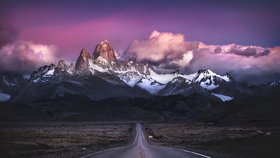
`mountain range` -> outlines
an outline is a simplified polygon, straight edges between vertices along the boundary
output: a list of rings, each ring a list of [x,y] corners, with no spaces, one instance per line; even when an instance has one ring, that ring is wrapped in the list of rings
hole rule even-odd
[[[154,109],[151,107],[159,107],[158,103],[162,104],[161,110],[165,108],[170,109],[167,111],[187,112],[187,116],[191,116],[195,113],[212,107],[213,102],[228,102],[247,98],[269,96],[277,95],[280,91],[280,81],[268,83],[260,85],[250,86],[244,83],[239,83],[229,74],[220,75],[208,69],[201,70],[192,74],[183,74],[178,70],[168,73],[160,73],[153,67],[148,64],[136,62],[136,60],[123,60],[117,59],[113,48],[106,39],[96,46],[92,54],[83,48],[75,62],[67,65],[64,60],[59,60],[57,64],[51,64],[43,66],[29,75],[2,74],[0,81],[0,101],[8,101],[15,104],[23,104],[35,106],[40,105],[44,105],[46,112],[50,110],[49,105],[46,109],[46,104],[64,105],[73,103],[80,104],[99,104],[105,106],[105,104],[109,106],[113,109],[111,105],[115,104],[122,105],[135,104]],[[172,109],[173,103],[176,108]]]
[[[54,98],[57,96],[62,96],[67,93],[77,95],[84,95],[93,100],[97,100],[114,97],[146,97],[159,96],[180,95],[187,96],[194,93],[200,93],[206,95],[212,94],[224,101],[248,95],[258,95],[257,89],[274,89],[279,86],[279,81],[257,86],[249,86],[243,83],[237,83],[229,74],[219,75],[208,69],[204,70],[200,70],[196,73],[187,75],[181,73],[177,70],[171,73],[159,73],[155,71],[153,67],[147,64],[138,63],[134,60],[117,60],[114,50],[108,41],[104,40],[95,47],[92,56],[86,49],[82,49],[78,58],[75,63],[71,63],[68,67],[63,59],[58,61],[57,65],[53,64],[43,66],[32,73],[27,81],[24,82],[21,80],[19,89],[18,80],[19,76],[13,77],[6,75],[2,75],[1,82],[1,90],[13,96],[11,100],[16,101],[34,101],[40,99],[39,95],[45,98]],[[17,90],[13,90],[9,87],[17,87]],[[24,76],[23,79],[27,79],[29,77]],[[24,93],[24,97],[20,96]],[[29,94],[29,92],[36,95]]]

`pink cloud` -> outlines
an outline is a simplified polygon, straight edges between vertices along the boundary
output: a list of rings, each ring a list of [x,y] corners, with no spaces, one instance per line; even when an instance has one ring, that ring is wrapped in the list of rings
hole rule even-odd
[[[17,40],[17,41],[7,44],[0,48],[0,70],[3,71],[24,72],[30,72],[45,64],[55,63],[57,60],[56,48],[54,45],[50,45],[38,44],[28,41]]]
[[[189,51],[195,49],[198,47],[198,43],[194,42],[186,42],[183,34],[176,34],[164,32],[162,33],[157,31],[153,31],[147,40],[138,41],[138,40],[132,42],[130,46],[127,51],[129,56],[134,57],[138,60],[141,61],[149,61],[153,62],[162,63],[161,64],[166,61],[170,61],[169,62],[165,64],[174,64],[180,66],[187,66],[192,59],[193,55],[191,51]]]

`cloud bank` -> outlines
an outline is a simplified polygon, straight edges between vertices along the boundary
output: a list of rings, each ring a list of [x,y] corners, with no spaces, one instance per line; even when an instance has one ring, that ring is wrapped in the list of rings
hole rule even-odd
[[[144,61],[152,63],[155,65],[164,67],[165,68],[174,68],[180,66],[180,67],[184,67],[188,66],[190,62],[193,57],[193,52],[190,50],[193,50],[197,48],[199,43],[197,42],[189,42],[185,41],[184,35],[180,34],[166,33],[161,33],[157,31],[153,31],[150,36],[147,40],[139,41],[134,41],[129,47],[127,51],[128,53],[127,55],[131,57],[135,58],[139,61]]]
[[[0,71],[3,72],[8,71],[26,73],[33,71],[42,65],[51,63],[56,62],[57,57],[56,48],[54,45],[47,45],[34,43],[30,41],[18,40],[16,34],[16,32],[10,29],[2,28],[0,28]]]
[[[266,48],[255,46],[243,46],[234,44],[224,45],[207,45],[201,42],[193,41],[186,41],[186,40],[183,34],[176,34],[163,32],[153,31],[148,39],[139,41],[133,41],[127,50],[127,55],[141,62],[148,62],[151,64],[160,68],[169,69],[179,69],[186,73],[192,73],[197,71],[200,69],[211,69],[221,74],[230,73],[237,80],[255,84],[272,81],[280,79],[280,47]]]

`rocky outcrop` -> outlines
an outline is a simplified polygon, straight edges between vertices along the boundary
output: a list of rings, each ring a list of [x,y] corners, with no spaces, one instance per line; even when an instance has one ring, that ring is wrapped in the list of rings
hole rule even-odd
[[[50,64],[50,65],[41,66],[37,71],[33,71],[30,76],[30,82],[36,83],[40,80],[44,81],[43,82],[47,80],[45,79],[51,77],[54,73],[55,69],[55,65],[54,64]]]
[[[101,57],[105,59],[110,62],[112,61],[116,61],[116,57],[114,53],[114,51],[112,47],[108,41],[106,40],[103,41],[97,45],[93,53],[93,59],[98,59],[96,58]]]
[[[57,65],[55,69],[55,72],[56,74],[64,71],[67,69],[67,65],[66,65],[64,60],[59,60]]]
[[[59,69],[64,70],[66,67],[65,61],[63,60],[59,60],[56,68]]]
[[[67,73],[73,75],[75,72],[75,66],[73,62],[71,62],[71,63],[67,69]]]
[[[83,48],[80,54],[80,55],[77,60],[75,65],[75,69],[79,71],[85,71],[87,70],[89,65],[88,60],[89,59],[91,58],[90,54],[88,52],[85,48]]]

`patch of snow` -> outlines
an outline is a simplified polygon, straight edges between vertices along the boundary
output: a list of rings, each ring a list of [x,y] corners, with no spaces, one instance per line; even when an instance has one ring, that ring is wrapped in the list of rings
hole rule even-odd
[[[68,74],[73,75],[74,74],[72,70],[70,69],[68,69],[66,70]]]
[[[133,87],[137,84],[136,83],[140,81],[142,77],[140,76],[136,76],[138,77],[130,77],[132,78],[126,77],[128,79],[126,79],[123,77],[121,77],[121,80],[125,82],[125,83],[131,87]]]
[[[96,59],[96,60],[103,63],[104,64],[109,64],[109,62],[104,58],[100,56]]]
[[[224,80],[224,81],[229,82],[231,81],[229,77],[227,76],[220,76],[220,75],[218,76]]]
[[[276,82],[272,82],[271,84],[270,82],[270,86],[275,86],[276,84]]]
[[[37,83],[38,82],[40,78],[36,78],[38,79],[34,79],[33,82],[33,83]]]
[[[103,68],[98,65],[93,63],[92,60],[89,60],[89,65],[90,69],[93,69],[90,71],[95,70],[101,72],[108,72],[108,69],[107,68]],[[103,59],[105,60],[104,57]]]
[[[143,78],[137,83],[137,87],[138,86],[143,89],[144,89],[150,93],[151,94],[156,94],[167,85],[161,84],[151,79]]]
[[[75,67],[72,65],[70,65],[66,70],[67,73],[71,75],[73,75],[75,71]]]
[[[2,92],[0,92],[0,102],[4,102],[8,101],[11,97],[10,95]]]
[[[52,69],[48,71],[41,77],[52,77],[54,75],[55,69]]]
[[[154,71],[151,69],[149,69],[150,75],[151,79],[152,78],[158,82],[163,83],[161,84],[166,84],[171,81],[176,77],[177,77],[177,75],[171,74],[159,74]]]
[[[217,97],[223,101],[223,102],[228,101],[230,101],[234,99],[233,97],[228,96],[220,94],[214,93],[210,93],[213,95]]]
[[[15,86],[17,85],[14,83],[10,83],[12,82],[7,81],[6,76],[2,76],[2,79],[4,82],[8,87]]]
[[[25,74],[21,77],[23,77],[23,79],[28,80],[30,79],[30,75],[29,74]]]
[[[186,82],[191,82],[196,75],[196,74],[185,75],[181,74],[159,74],[154,71],[151,69],[149,69],[150,75],[150,77],[157,81],[158,82],[162,83],[163,84],[167,84],[167,83],[172,81],[173,80],[175,79],[173,78],[180,77],[185,78],[186,80]]]
[[[192,73],[194,74],[185,75],[179,74],[179,76],[184,78],[191,82],[197,75],[197,73]]]
[[[205,81],[207,82],[201,82],[200,85],[201,87],[207,89],[207,90],[211,90],[215,89],[219,87],[219,85],[209,84],[210,80]]]
[[[271,88],[272,87],[275,87],[279,85],[280,83],[280,81],[278,81],[270,83]]]

